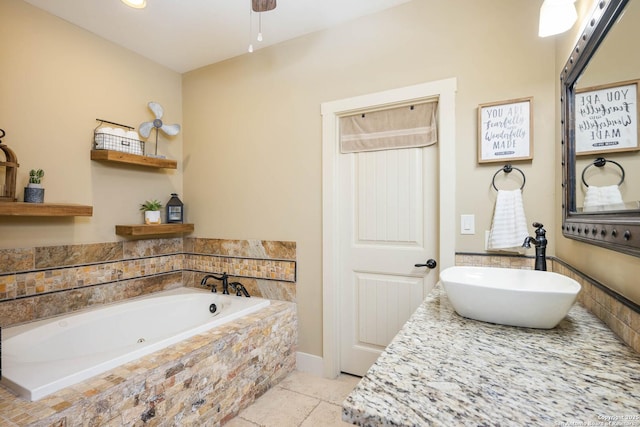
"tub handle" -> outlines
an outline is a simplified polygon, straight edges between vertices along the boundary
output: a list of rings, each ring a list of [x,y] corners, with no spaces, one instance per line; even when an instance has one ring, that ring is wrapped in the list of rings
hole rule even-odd
[[[246,297],[250,297],[250,296],[246,288],[239,282],[233,282],[228,285],[232,287],[232,289],[236,291],[236,296],[240,296],[244,295]]]

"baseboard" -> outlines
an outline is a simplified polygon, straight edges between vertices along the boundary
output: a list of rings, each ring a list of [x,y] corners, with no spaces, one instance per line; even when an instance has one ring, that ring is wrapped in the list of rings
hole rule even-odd
[[[324,369],[322,357],[306,353],[301,352],[297,352],[296,356],[297,370],[315,375],[322,377],[323,375],[323,369]]]

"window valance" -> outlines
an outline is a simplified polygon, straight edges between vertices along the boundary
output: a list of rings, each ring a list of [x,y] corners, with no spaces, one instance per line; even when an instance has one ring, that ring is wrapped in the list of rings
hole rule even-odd
[[[437,142],[437,125],[436,115],[438,103],[436,99],[422,103],[345,116],[340,118],[340,144],[342,153],[347,153],[428,146]]]

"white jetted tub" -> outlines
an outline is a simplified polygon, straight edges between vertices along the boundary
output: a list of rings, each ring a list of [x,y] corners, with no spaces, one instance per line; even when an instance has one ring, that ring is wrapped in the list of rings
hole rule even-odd
[[[63,388],[86,379],[253,312],[269,305],[269,300],[225,295],[194,288],[179,288],[97,308],[8,328],[2,330],[2,383],[22,397],[34,401]]]

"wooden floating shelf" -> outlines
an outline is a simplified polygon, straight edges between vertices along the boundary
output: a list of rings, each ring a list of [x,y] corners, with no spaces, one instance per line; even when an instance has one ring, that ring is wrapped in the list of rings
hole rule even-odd
[[[7,216],[92,216],[93,210],[92,206],[73,204],[41,203],[7,202],[2,202],[0,205],[0,215]]]
[[[134,237],[184,233],[190,233],[194,231],[194,224],[170,223],[165,224],[154,224],[150,225],[146,224],[126,225],[115,225],[115,232],[117,235]]]
[[[168,159],[144,156],[117,151],[111,150],[91,150],[91,159],[94,160],[138,165],[150,167],[172,169],[177,169],[177,161]]]

